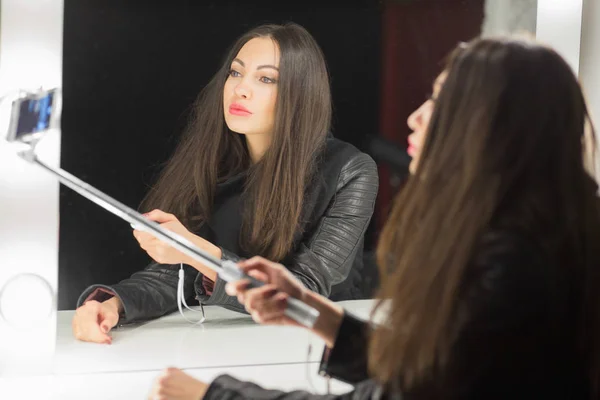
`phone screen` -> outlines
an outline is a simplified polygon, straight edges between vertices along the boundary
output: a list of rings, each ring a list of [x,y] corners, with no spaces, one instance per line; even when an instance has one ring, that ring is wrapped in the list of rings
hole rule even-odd
[[[17,138],[26,135],[46,130],[49,128],[51,119],[52,111],[54,103],[54,91],[49,91],[44,96],[35,98],[27,98],[21,101],[19,105],[19,110],[16,133]]]

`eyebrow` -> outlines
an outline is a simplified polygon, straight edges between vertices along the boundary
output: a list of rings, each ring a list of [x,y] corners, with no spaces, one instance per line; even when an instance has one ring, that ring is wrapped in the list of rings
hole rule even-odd
[[[274,70],[279,71],[278,67],[277,67],[273,65],[261,65],[256,68],[257,70],[269,68]],[[236,58],[232,61],[238,63],[243,67],[245,68],[245,63],[241,60],[237,58]]]

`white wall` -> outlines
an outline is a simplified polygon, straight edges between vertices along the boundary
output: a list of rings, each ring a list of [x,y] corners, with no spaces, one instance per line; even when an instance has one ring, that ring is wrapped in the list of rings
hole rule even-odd
[[[535,33],[536,39],[553,47],[567,60],[575,72],[578,73],[580,57],[580,46],[583,0],[486,0],[485,7],[485,16],[482,28],[482,36],[503,35],[522,32]],[[598,7],[599,0],[588,0],[587,8]]]
[[[588,102],[588,104],[598,135],[600,127],[600,0],[584,0],[581,42],[580,73],[580,77]],[[600,148],[598,154],[596,171],[600,173]]]
[[[494,36],[525,32],[535,34],[536,29],[537,11],[537,0],[486,0],[484,13],[485,13],[482,29],[482,36]]]
[[[561,54],[570,65],[576,74],[578,73],[580,56],[580,43],[581,33],[583,0],[538,0],[536,39],[551,46],[560,54]]]
[[[485,17],[482,29],[483,36],[508,34],[521,31],[535,32],[536,39],[553,47],[563,56],[579,76],[587,96],[591,114],[597,128],[600,128],[600,0],[486,0],[485,7]],[[597,170],[600,173],[600,149],[598,149]]]
[[[44,278],[56,292],[58,277],[58,258],[59,186],[57,181],[43,171],[26,163],[15,155],[12,147],[0,139],[0,289],[8,279],[23,272],[34,273]],[[63,0],[2,0],[0,15],[0,96],[19,88],[53,87],[62,85],[62,46]],[[0,320],[0,374],[47,371],[54,350],[56,325],[54,312],[52,317],[30,329],[16,329]],[[39,157],[53,165],[58,165],[60,157],[60,132],[54,133],[39,145]],[[18,303],[22,307],[27,306],[27,300],[41,301],[38,293],[22,293],[28,296]],[[0,107],[5,111],[6,103]]]

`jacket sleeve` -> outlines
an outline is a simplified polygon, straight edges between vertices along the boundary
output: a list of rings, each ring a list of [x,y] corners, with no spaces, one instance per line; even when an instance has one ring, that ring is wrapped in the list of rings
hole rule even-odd
[[[216,378],[209,387],[203,399],[206,400],[216,399],[221,400],[239,400],[243,399],[264,400],[353,400],[377,398],[377,394],[380,390],[378,386],[372,381],[368,381],[362,382],[354,388],[351,392],[339,395],[324,395],[314,394],[304,391],[283,392],[278,390],[269,390],[252,383],[240,381],[228,375],[223,375]]]
[[[180,264],[169,265],[152,262],[144,270],[134,273],[131,277],[113,285],[93,285],[87,288],[80,296],[77,303],[78,308],[88,300],[93,299],[103,301],[113,296],[118,296],[123,306],[123,311],[119,319],[119,324],[123,324],[152,319],[165,315],[177,310],[177,292]],[[186,301],[192,298],[195,294],[194,282],[199,275],[198,271],[190,266],[183,264],[184,274],[184,282],[183,295]],[[210,231],[203,222],[197,229],[197,235],[206,238],[210,238]],[[104,295],[97,296],[98,291],[103,291]]]
[[[367,228],[373,212],[378,189],[378,174],[375,162],[367,154],[359,153],[348,161],[342,168],[338,178],[336,193],[331,203],[320,219],[313,234],[300,243],[295,253],[287,258],[286,266],[307,288],[324,296],[329,296],[333,285],[343,282],[348,276],[358,250],[362,246],[364,234]],[[225,291],[225,282],[217,278],[211,296],[201,296],[202,303],[206,305],[218,305],[244,313],[244,308],[238,303],[236,298],[228,296]],[[240,257],[223,249],[223,259],[239,261]]]
[[[131,277],[111,286],[103,285],[94,285],[87,288],[78,299],[77,307],[81,306],[96,289],[101,288],[113,293],[119,298],[123,306],[123,312],[119,320],[119,324],[135,322],[159,317],[177,310],[177,297],[178,273],[181,264],[170,265],[153,262],[142,271],[134,273]],[[199,272],[193,268],[184,264],[184,297],[188,299],[194,296],[194,281]]]
[[[319,375],[331,377],[350,384],[355,384],[368,379],[368,364],[367,360],[368,348],[368,340],[371,329],[370,324],[353,316],[346,311],[338,332],[333,348],[325,348],[319,370]]]

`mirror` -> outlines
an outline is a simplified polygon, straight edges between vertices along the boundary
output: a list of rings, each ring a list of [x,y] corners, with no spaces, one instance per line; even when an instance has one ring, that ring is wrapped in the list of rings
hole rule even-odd
[[[365,270],[361,272],[365,292],[372,295],[377,283],[373,252],[390,203],[406,173],[406,118],[427,93],[444,57],[455,44],[480,35],[493,35],[518,31],[535,32],[537,1],[465,1],[391,0],[387,1],[358,1],[342,6],[330,1],[309,7],[304,3],[286,3],[225,1],[157,3],[140,6],[124,3],[66,1],[64,33],[64,101],[61,162],[62,167],[132,207],[137,207],[174,149],[190,115],[191,106],[197,94],[219,67],[227,49],[237,36],[260,23],[294,21],[305,27],[322,47],[330,73],[334,108],[333,135],[368,153],[379,162],[380,184],[376,209],[365,236]],[[150,259],[134,239],[129,228],[116,218],[65,188],[61,188],[59,309],[73,309],[81,292],[92,283],[114,284],[145,267]]]

